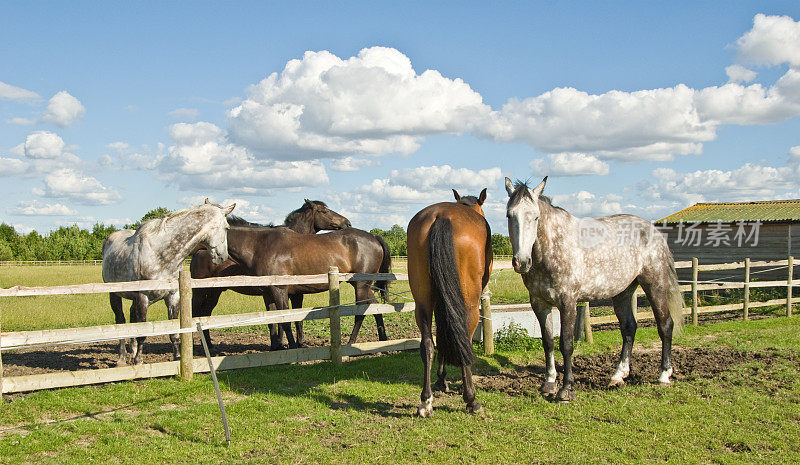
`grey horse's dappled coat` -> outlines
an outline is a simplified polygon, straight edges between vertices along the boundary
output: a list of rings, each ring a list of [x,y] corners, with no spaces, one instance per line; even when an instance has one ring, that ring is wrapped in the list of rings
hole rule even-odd
[[[631,300],[637,286],[641,285],[652,305],[662,342],[662,370],[660,381],[668,384],[671,371],[670,350],[673,327],[680,327],[683,317],[683,301],[680,293],[671,253],[665,239],[648,221],[633,215],[614,215],[598,218],[578,218],[561,208],[552,205],[550,199],[542,195],[546,179],[533,189],[522,183],[513,184],[506,177],[506,188],[509,195],[507,210],[513,252],[512,265],[521,274],[542,327],[543,341],[547,359],[547,379],[542,387],[544,393],[555,394],[555,370],[552,328],[547,318],[550,308],[554,305],[560,309],[562,325],[560,343],[565,362],[564,387],[558,393],[559,400],[570,400],[575,396],[571,392],[571,355],[577,302],[611,298],[623,332],[623,348],[617,370],[612,377],[612,384],[620,384],[629,371],[629,359],[636,327]]]
[[[105,282],[117,282],[176,278],[186,257],[202,247],[208,249],[216,263],[228,259],[226,215],[232,211],[235,205],[225,208],[208,203],[202,205],[177,211],[162,218],[147,221],[136,230],[121,230],[110,234],[103,244],[103,278]],[[153,291],[110,293],[110,302],[117,324],[125,323],[121,298],[132,300],[130,322],[146,321],[147,306],[164,298],[170,319],[177,318],[179,294],[174,290],[158,290]],[[143,337],[132,341],[132,355],[135,363],[141,363]],[[124,341],[121,340],[119,365],[125,364],[127,357]],[[177,357],[177,337],[173,337],[174,353]]]

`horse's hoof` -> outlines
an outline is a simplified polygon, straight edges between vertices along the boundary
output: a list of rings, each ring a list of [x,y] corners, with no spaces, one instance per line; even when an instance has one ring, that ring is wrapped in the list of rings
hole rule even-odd
[[[625,385],[625,382],[623,378],[612,378],[609,383],[608,386],[609,388],[620,387]]]
[[[568,403],[577,399],[576,395],[572,389],[566,387],[562,387],[556,395],[556,400],[561,403]]]
[[[305,348],[309,347],[308,343],[307,343],[303,341],[302,342],[298,342],[297,345],[298,348]]]
[[[546,397],[555,395],[557,391],[557,386],[555,382],[544,382],[539,389],[542,394]]]
[[[127,361],[122,359],[118,359],[116,363],[116,366],[119,367],[127,366]]]
[[[275,344],[270,346],[270,351],[274,351],[285,350],[286,348],[287,347],[282,344]]]
[[[482,414],[484,410],[483,405],[479,402],[475,401],[471,406],[469,404],[467,407],[467,411],[472,414]]]
[[[449,387],[447,382],[438,382],[438,381],[432,386],[432,390],[435,392],[440,392],[445,393],[450,392]]]

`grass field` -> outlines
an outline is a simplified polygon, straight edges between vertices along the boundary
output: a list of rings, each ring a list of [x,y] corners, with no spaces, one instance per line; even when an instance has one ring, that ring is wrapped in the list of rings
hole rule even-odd
[[[712,376],[691,377],[664,389],[648,379],[616,390],[585,389],[578,392],[578,401],[568,405],[548,403],[534,389],[518,393],[480,388],[478,394],[486,409],[484,417],[466,414],[459,394],[453,393],[434,399],[434,418],[424,420],[412,417],[419,399],[421,366],[417,352],[354,359],[338,368],[327,362],[227,372],[219,376],[234,438],[230,447],[226,447],[209,376],[198,376],[186,384],[173,379],[148,380],[16,395],[0,407],[0,462],[5,463],[407,463],[627,463],[650,462],[683,463],[795,463],[800,457],[800,319],[796,317],[721,323],[689,328],[676,341],[677,347],[716,350],[726,347],[758,355],[769,349],[770,358],[749,357],[745,363],[731,363]],[[501,373],[514,377],[543,364],[537,340],[517,340],[508,345],[500,341],[497,355],[479,358],[475,372],[487,378]],[[621,342],[618,332],[596,332],[596,345],[578,344],[578,355],[616,353]],[[651,348],[658,338],[653,328],[643,328],[638,332],[635,355]],[[460,388],[454,371],[450,376],[456,389]]]

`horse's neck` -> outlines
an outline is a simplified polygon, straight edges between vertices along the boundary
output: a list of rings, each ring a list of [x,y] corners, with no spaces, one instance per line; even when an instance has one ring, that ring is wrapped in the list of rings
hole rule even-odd
[[[575,231],[570,227],[575,217],[563,210],[552,206],[549,202],[539,199],[540,217],[537,232],[537,236],[534,246],[534,260],[543,266],[548,267],[556,260],[565,254],[565,249],[574,243],[575,239],[574,235]]]
[[[196,228],[179,226],[174,224],[146,237],[141,238],[147,243],[147,248],[151,253],[140,254],[140,265],[142,274],[160,274],[165,273],[170,275],[179,271],[186,257],[196,250],[203,239],[203,229],[204,221],[199,221]]]
[[[252,268],[255,253],[252,239],[253,235],[258,234],[258,229],[242,227],[232,227],[228,230],[227,237],[227,244],[229,256],[238,263],[248,268]]]
[[[296,232],[304,234],[316,234],[319,230],[315,228],[315,224],[313,211],[309,210],[296,216],[289,222],[287,222],[286,226]]]

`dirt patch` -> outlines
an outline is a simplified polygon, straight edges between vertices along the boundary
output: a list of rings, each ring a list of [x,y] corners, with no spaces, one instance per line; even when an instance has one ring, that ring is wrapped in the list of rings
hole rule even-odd
[[[779,359],[786,359],[787,355],[774,350],[752,351],[742,351],[724,346],[715,348],[673,348],[673,381],[690,381],[698,379],[714,378],[735,366],[752,362],[758,362],[767,366]],[[538,394],[538,390],[545,377],[544,365],[517,365],[511,370],[493,374],[475,376],[475,382],[478,388],[503,392],[513,395],[529,395]],[[573,357],[575,382],[574,389],[583,391],[605,389],[618,361],[618,353]],[[660,369],[660,350],[634,350],[631,360],[631,374],[625,381],[629,384],[651,384],[656,382]],[[800,368],[800,357],[791,356],[790,360]],[[563,377],[559,365],[559,383]]]
[[[116,367],[119,351],[119,343],[115,341],[101,343],[43,347],[38,349],[25,349],[3,352],[3,375],[7,377],[65,371],[85,370]],[[265,333],[251,332],[212,331],[211,336],[215,349],[214,355],[228,355],[254,353],[269,351],[269,335]],[[143,363],[172,361],[172,344],[167,336],[147,337],[144,348]],[[310,346],[321,346],[329,344],[329,338],[316,336],[307,332],[306,343]],[[364,328],[359,334],[359,342],[373,341],[377,340],[377,336]],[[195,357],[205,357],[200,341],[199,336],[194,334]],[[392,338],[411,337],[397,334],[386,328]],[[347,341],[348,335],[343,335],[343,341]]]

